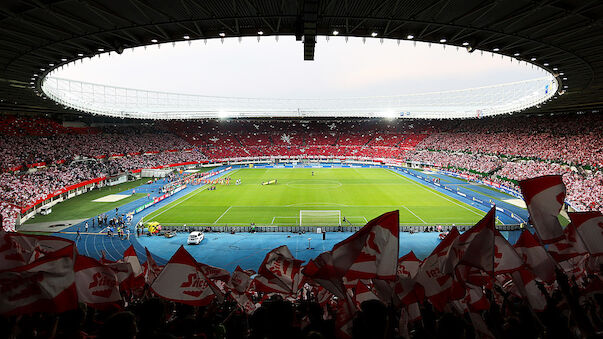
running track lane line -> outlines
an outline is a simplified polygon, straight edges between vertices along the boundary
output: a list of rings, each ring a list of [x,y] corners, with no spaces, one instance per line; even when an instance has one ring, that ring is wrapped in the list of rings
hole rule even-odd
[[[227,211],[225,211],[215,220],[213,224],[215,225],[232,207],[233,206],[229,206],[226,210]]]
[[[414,216],[419,219],[419,220],[425,224],[427,224],[424,220],[417,215],[404,205],[400,205],[408,211]]]
[[[481,214],[477,212],[450,199],[439,192],[435,190],[432,190],[420,184],[415,182],[411,179],[407,178],[401,174],[396,172],[392,170],[390,170],[391,172],[400,177],[408,181],[409,181],[425,190],[435,194],[436,195],[465,209],[468,210],[477,215],[482,216]]]
[[[193,197],[210,187],[211,185],[206,184],[198,189],[189,193],[190,196],[186,196],[179,198],[183,200],[179,201],[177,200],[171,203],[175,203],[175,204],[164,210],[160,213],[156,215],[154,215],[152,219],[156,218],[167,211],[183,202]],[[225,176],[227,174],[231,174],[235,173],[240,170],[240,168],[230,173],[225,173],[222,175]],[[149,216],[142,216],[141,221],[146,217]],[[155,212],[151,212],[153,213],[149,213],[149,215],[150,215]],[[166,207],[170,205],[168,203],[168,205]],[[157,211],[161,209],[161,208],[157,210]],[[223,176],[218,177],[220,178]]]

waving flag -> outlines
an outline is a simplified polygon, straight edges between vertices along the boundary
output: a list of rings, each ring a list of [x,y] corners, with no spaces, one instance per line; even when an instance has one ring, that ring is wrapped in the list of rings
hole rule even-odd
[[[4,233],[19,249],[27,263],[30,263],[41,258],[41,257],[45,255],[74,244],[71,240],[53,236],[37,235],[33,235],[18,233]]]
[[[362,302],[372,300],[379,300],[379,299],[371,290],[366,284],[359,280],[355,288],[354,299],[355,303],[358,305],[362,304]]]
[[[597,211],[592,211],[588,212],[580,212],[568,213],[573,225],[575,226],[577,232],[586,248],[591,255],[603,255],[603,216],[601,212]]]
[[[19,244],[14,242],[4,231],[0,230],[0,271],[5,270],[24,265],[27,263],[25,258],[30,256],[26,253],[25,253]]]
[[[393,211],[384,214],[372,220],[361,229],[343,241],[335,245],[331,251],[323,253],[308,263],[304,269],[304,274],[311,278],[340,298],[344,297],[343,279],[344,275],[350,282],[357,279],[377,279],[395,281],[399,246],[399,211]]]
[[[567,261],[573,258],[587,254],[587,251],[585,246],[578,234],[574,224],[570,222],[563,231],[564,237],[552,243],[548,248],[548,250],[554,260],[560,263]]]
[[[527,230],[524,230],[515,244],[514,247],[516,251],[523,261],[537,277],[546,282],[551,283],[556,279],[555,274],[555,265],[543,246],[539,243],[532,233]]]
[[[564,184],[560,175],[551,175],[549,176],[543,176],[525,180],[519,182],[519,184],[531,218],[535,228],[542,242],[546,244],[549,244],[563,238],[563,231],[558,219],[558,215],[563,205],[566,194],[566,189]]]
[[[207,278],[211,280],[217,280],[221,281],[228,282],[230,278],[230,273],[226,270],[202,263],[198,263],[198,266],[201,271],[205,276]]]
[[[495,274],[500,274],[512,272],[520,269],[524,267],[524,264],[521,258],[510,244],[502,235],[497,229],[495,232],[494,271]]]
[[[151,286],[151,290],[160,297],[173,301],[179,302],[195,306],[201,306],[209,304],[216,296],[209,284],[210,283],[199,269],[196,260],[181,246],[169,261]]]
[[[458,299],[464,295],[464,289],[461,293],[457,287],[455,286],[452,275],[443,272],[441,268],[448,257],[451,247],[460,235],[455,226],[449,233],[423,262],[416,276],[416,282],[423,287],[425,295],[438,310],[442,310],[446,303],[451,299]]]
[[[74,269],[77,293],[80,302],[86,303],[87,305],[100,308],[111,307],[121,300],[121,296],[119,292],[119,283],[116,275],[114,271],[92,258],[79,255],[76,257]]]
[[[145,280],[145,282],[149,285],[153,284],[152,283],[159,274],[161,272],[162,268],[156,263],[151,254],[145,246],[146,257],[147,259],[145,263],[143,264],[144,268],[143,272]]]
[[[394,292],[400,301],[405,305],[409,305],[422,298],[422,295],[417,297],[415,289],[415,279],[414,279],[418,272],[421,264],[421,260],[417,259],[413,251],[411,251],[399,259],[397,267],[397,278],[394,284]]]
[[[48,253],[41,258],[31,263],[8,270],[0,271],[0,314],[8,315],[38,312],[55,312],[59,313],[77,308],[77,296],[74,273],[74,260],[75,248],[72,244],[57,251]]]
[[[251,276],[256,273],[251,270],[244,270],[237,266],[235,270],[232,274],[228,283],[227,286],[232,292],[237,293],[242,293],[246,292],[251,282]]]
[[[451,274],[459,263],[478,268],[486,272],[493,272],[494,268],[494,260],[493,260],[495,236],[495,214],[496,210],[493,206],[490,211],[473,227],[458,237],[450,247],[450,252],[442,263],[442,271],[447,274]]]
[[[302,286],[304,278],[301,272],[301,266],[304,261],[295,259],[286,245],[271,250],[265,257],[258,271],[258,276],[254,277],[256,290],[266,292],[272,292],[288,294],[296,294]]]

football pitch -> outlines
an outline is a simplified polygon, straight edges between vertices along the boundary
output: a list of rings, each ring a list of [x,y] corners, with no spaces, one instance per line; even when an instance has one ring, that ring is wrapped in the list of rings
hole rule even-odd
[[[271,225],[276,226],[300,225],[300,210],[309,211],[331,211],[329,212],[303,212],[310,214],[319,214],[311,219],[319,221],[321,213],[331,214],[331,220],[325,220],[325,224],[333,222],[333,213],[340,213],[340,219],[347,219],[341,225],[363,225],[369,220],[387,211],[400,210],[400,225],[433,225],[440,224],[473,225],[486,214],[479,210],[387,169],[375,168],[335,168],[259,169],[245,168],[235,170],[226,175],[231,177],[230,185],[217,185],[216,190],[208,190],[206,185],[144,217],[144,222],[155,221],[167,226],[226,226],[249,226],[251,222],[259,226]],[[278,184],[264,185],[261,183],[276,179]],[[235,185],[236,179],[241,179],[241,185]]]

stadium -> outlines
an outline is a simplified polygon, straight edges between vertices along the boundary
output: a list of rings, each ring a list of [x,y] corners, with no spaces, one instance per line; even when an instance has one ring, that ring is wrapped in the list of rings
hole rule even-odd
[[[0,4],[0,228],[0,334],[6,338],[70,337],[125,338],[509,338],[593,338],[603,335],[602,300],[603,210],[603,3],[583,0],[541,1],[371,1],[265,0],[233,1],[15,1]]]

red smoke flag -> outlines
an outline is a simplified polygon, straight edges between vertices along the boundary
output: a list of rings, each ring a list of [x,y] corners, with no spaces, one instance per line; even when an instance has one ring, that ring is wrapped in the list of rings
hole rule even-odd
[[[560,175],[551,175],[549,176],[543,176],[525,180],[519,182],[520,187],[532,221],[540,239],[545,244],[549,244],[554,242],[563,238],[563,231],[558,218],[559,213],[563,205],[566,194],[566,189],[564,184]]]
[[[271,250],[265,257],[258,271],[258,276],[254,277],[256,290],[266,292],[272,292],[290,294],[296,294],[303,284],[304,277],[301,272],[301,266],[304,261],[295,259],[286,245]]]
[[[60,313],[77,308],[77,296],[74,273],[74,259],[75,247],[71,245],[46,255],[32,263],[14,268],[10,270],[0,271],[0,314],[7,315],[41,312],[53,312]]]
[[[555,274],[555,264],[547,253],[545,248],[541,245],[531,232],[524,230],[515,244],[514,247],[516,251],[523,261],[538,278],[548,283],[552,283],[556,279]]]
[[[306,265],[304,273],[340,298],[345,297],[342,288],[344,275],[350,281],[357,279],[377,279],[395,281],[399,246],[399,212],[396,210],[382,215],[372,220],[351,236],[334,246],[331,251],[323,253]]]
[[[578,234],[586,248],[591,255],[603,255],[603,214],[599,211],[591,211],[587,212],[582,212],[568,213],[569,216]]]
[[[151,290],[159,296],[165,299],[195,306],[203,306],[209,304],[216,295],[214,293],[208,281],[199,269],[196,261],[181,245],[155,280],[151,286]]]
[[[79,255],[76,258],[74,267],[77,292],[79,301],[93,307],[103,308],[112,306],[121,300],[121,296],[119,292],[119,283],[116,275],[114,271],[92,258]]]

